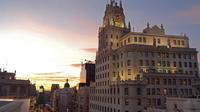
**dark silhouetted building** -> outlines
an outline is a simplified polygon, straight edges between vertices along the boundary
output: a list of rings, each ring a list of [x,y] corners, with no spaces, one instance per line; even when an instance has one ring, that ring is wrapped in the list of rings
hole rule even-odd
[[[20,80],[15,78],[16,72],[16,71],[13,73],[5,71],[4,69],[2,72],[0,68],[0,98],[26,98],[24,97],[34,96],[36,92],[36,90],[35,85],[32,85],[29,80]]]
[[[90,82],[95,82],[95,63],[94,63],[90,61],[86,62],[86,63],[81,65],[80,81],[80,83],[86,83],[86,86],[89,86],[90,84]]]

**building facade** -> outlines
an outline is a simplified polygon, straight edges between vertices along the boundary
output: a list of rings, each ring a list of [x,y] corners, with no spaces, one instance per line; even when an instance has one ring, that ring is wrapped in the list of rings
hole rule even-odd
[[[194,48],[190,48],[189,43],[189,38],[185,35],[171,35],[165,34],[165,30],[162,24],[159,26],[155,25],[151,27],[148,22],[145,29],[141,32],[137,32],[131,31],[131,23],[126,24],[125,17],[121,1],[119,5],[115,0],[111,0],[109,4],[106,5],[106,10],[103,19],[103,25],[99,28],[98,41],[99,42],[98,51],[96,55],[96,64],[95,83],[90,86],[90,101],[89,108],[90,112],[143,112],[146,108],[151,107],[157,108],[159,109],[166,108],[166,97],[182,97],[187,98],[196,96],[196,90],[194,85],[199,77],[199,70],[197,56],[198,51]]]
[[[16,73],[12,73],[5,71],[1,71],[0,69],[0,98],[25,98],[31,96],[35,96],[36,92],[36,90],[35,85],[32,85],[29,80],[20,80],[15,78]]]
[[[144,111],[147,112],[199,112],[200,110],[200,106],[199,108],[200,103],[200,99],[196,98],[167,98],[166,101],[166,109],[161,109],[149,108],[146,110]]]
[[[75,91],[72,87],[71,89],[70,86],[68,82],[68,79],[65,84],[63,89],[59,89],[54,91],[53,94],[53,108],[54,112],[74,112],[74,111],[76,107],[73,107],[77,105],[74,104],[75,96]]]
[[[76,99],[77,108],[76,112],[89,112],[89,87],[85,86],[86,87],[81,87],[78,89],[76,94],[77,100]]]

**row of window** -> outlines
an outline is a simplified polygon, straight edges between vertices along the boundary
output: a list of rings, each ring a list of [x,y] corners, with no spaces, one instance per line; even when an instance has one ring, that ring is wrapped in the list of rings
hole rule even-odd
[[[174,45],[185,45],[185,42],[182,40],[173,40]]]
[[[159,98],[151,98],[153,99],[149,98],[147,102],[148,102],[148,106],[160,106],[161,104],[161,99]]]
[[[156,53],[154,52],[140,52],[140,56],[143,57],[143,56],[147,57],[151,57],[166,58],[172,58],[187,59],[195,59],[196,55],[197,54],[191,53],[182,53],[184,54],[180,53],[175,53],[161,52]]]
[[[96,79],[108,78],[109,76],[109,72],[105,72],[105,73],[98,74],[96,75]]]
[[[109,85],[109,79],[108,81],[104,80],[106,81],[96,81],[96,86],[105,86]]]
[[[90,96],[90,100],[93,101],[105,103],[116,104],[116,105],[120,105],[120,98],[104,97],[98,96]]]
[[[109,107],[108,107],[95,104],[90,104],[90,109],[93,110],[91,109],[97,110],[103,112],[123,112],[118,109]],[[123,111],[126,112],[130,112],[127,110]],[[138,111],[136,112],[140,112],[142,111]],[[90,112],[92,112],[91,110]]]
[[[154,57],[158,58],[156,57],[161,58],[172,58],[187,59],[196,59],[196,54],[194,53],[175,53],[161,52],[139,52],[139,56],[141,57],[145,57],[143,56],[148,57]],[[123,59],[124,58],[124,54],[126,53],[119,53],[121,54],[113,55],[112,59],[115,60]],[[127,52],[126,55],[127,53],[127,57],[132,54],[130,53],[132,52]]]
[[[134,42],[137,43],[146,43],[147,42],[146,37],[134,37]],[[183,40],[173,40],[173,44],[175,45],[179,45],[180,47],[180,45],[184,46],[185,45],[185,41]],[[121,46],[127,45],[126,44],[131,42],[131,38],[129,38],[120,43]],[[154,42],[158,44],[161,44],[161,39],[157,38],[159,39],[154,39]],[[117,43],[117,47],[119,47],[119,43]],[[111,46],[113,45],[112,43]]]
[[[98,58],[96,61],[96,64],[101,64],[105,62],[109,61],[109,56],[105,57],[98,56],[102,58]]]
[[[116,72],[113,72],[113,77],[117,77],[120,76],[119,70],[116,75]],[[130,75],[131,75],[131,69],[127,69],[127,74]],[[121,76],[125,75],[124,74],[123,69],[121,72]]]
[[[146,80],[148,85],[163,85],[161,84],[166,85],[191,85],[192,83],[191,79],[182,79],[184,78],[178,79],[173,79],[169,78],[167,79],[165,78],[161,80],[160,78],[147,78]]]
[[[107,65],[103,65],[99,67],[96,67],[96,71],[98,72],[103,71],[109,69],[109,64],[105,64]]]
[[[156,66],[167,67],[171,67],[169,66],[173,65],[173,67],[178,67],[182,68],[183,67],[188,68],[186,67],[193,68],[197,68],[197,64],[195,61],[194,63],[190,62],[184,62],[178,61],[180,62],[173,61],[175,62],[165,61],[157,61],[157,63],[156,65],[154,60],[139,60],[139,66]]]
[[[186,95],[189,96],[187,95],[192,96],[192,89],[184,88],[177,89],[175,88],[166,88],[162,89],[158,88],[147,88],[146,90],[146,94],[149,95],[162,95],[160,94],[167,95],[171,95],[169,96],[178,95]]]

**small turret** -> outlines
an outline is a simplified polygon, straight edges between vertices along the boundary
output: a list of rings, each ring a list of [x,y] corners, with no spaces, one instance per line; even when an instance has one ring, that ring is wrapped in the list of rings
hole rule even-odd
[[[163,24],[161,24],[161,29],[164,29]]]
[[[118,5],[118,3],[116,1],[115,4],[116,8]]]
[[[150,28],[150,25],[148,21],[147,24],[147,28]]]
[[[128,25],[128,29],[131,30],[131,25],[129,21]]]
[[[67,79],[65,84],[64,87],[65,88],[70,88],[70,86],[68,82],[68,79]]]

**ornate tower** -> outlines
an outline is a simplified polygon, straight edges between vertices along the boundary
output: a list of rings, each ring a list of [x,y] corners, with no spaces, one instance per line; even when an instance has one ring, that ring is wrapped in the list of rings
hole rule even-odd
[[[103,49],[105,50],[116,49],[119,45],[121,43],[118,43],[120,38],[121,37],[126,34],[130,32],[131,29],[129,28],[132,26],[127,27],[125,20],[125,16],[123,10],[122,4],[121,1],[118,3],[114,0],[110,0],[110,4],[107,4],[106,7],[105,13],[103,19],[103,26],[99,28],[99,46],[98,53],[100,53]]]
[[[117,2],[114,1],[116,0],[111,0],[110,3],[111,4],[107,4],[105,14],[103,20],[103,25],[104,27],[109,26],[113,26],[122,28],[126,28],[127,27],[125,21],[125,16],[123,12],[123,9],[121,1],[120,0],[120,4],[119,6]]]

